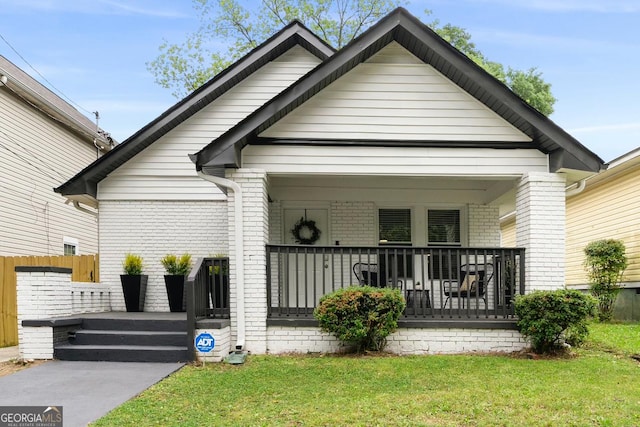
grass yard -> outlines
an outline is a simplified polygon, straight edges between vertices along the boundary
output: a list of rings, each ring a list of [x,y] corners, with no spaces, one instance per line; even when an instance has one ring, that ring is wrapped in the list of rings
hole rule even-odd
[[[188,366],[115,410],[94,425],[101,426],[354,426],[640,426],[640,364],[629,356],[640,353],[640,324],[630,325],[594,325],[591,338],[586,348],[577,350],[572,357],[557,359],[530,359],[512,356],[476,355],[398,357],[394,356],[249,356],[245,365],[208,364],[204,367]]]

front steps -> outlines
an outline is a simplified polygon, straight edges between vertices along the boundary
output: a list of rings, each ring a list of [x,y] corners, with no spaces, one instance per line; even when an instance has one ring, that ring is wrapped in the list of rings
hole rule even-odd
[[[59,360],[78,361],[150,362],[185,362],[189,360],[189,354],[187,345],[186,316],[182,313],[162,313],[155,315],[151,313],[106,313],[98,317],[83,315],[79,327],[68,332],[68,341],[60,342],[54,346],[54,358]]]

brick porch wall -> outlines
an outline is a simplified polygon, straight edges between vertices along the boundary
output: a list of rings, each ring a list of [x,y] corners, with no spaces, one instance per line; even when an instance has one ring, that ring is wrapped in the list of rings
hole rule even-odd
[[[392,353],[403,355],[438,354],[448,354],[478,352],[512,352],[522,350],[528,346],[518,331],[510,330],[474,329],[470,328],[460,329],[427,329],[401,328],[388,337],[388,344],[386,350]],[[319,328],[309,327],[291,327],[269,326],[267,333],[267,351],[272,354],[291,353],[331,353],[342,352],[349,349],[330,334],[321,332]]]

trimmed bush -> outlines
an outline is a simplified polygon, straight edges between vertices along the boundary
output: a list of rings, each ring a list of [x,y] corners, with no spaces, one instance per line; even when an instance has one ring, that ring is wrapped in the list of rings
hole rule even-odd
[[[358,351],[368,350],[381,351],[386,345],[386,337],[397,329],[397,322],[406,305],[401,293],[397,289],[354,286],[352,287],[338,290],[321,298],[318,306],[314,311],[314,316],[318,321],[322,330],[331,333],[344,343],[356,344]]]
[[[615,239],[607,239],[590,242],[584,249],[585,255],[585,265],[590,283],[590,292],[598,301],[598,316],[601,321],[608,321],[612,319],[614,305],[621,288],[619,283],[627,266],[627,258],[625,252],[625,247],[623,242]]]
[[[562,289],[554,291],[536,291],[530,294],[517,297],[515,303],[515,312],[519,319],[517,325],[521,333],[531,341],[533,350],[537,353],[545,353],[560,349],[565,342],[572,345],[580,345],[588,335],[587,323],[590,317],[596,314],[596,301],[592,296],[575,290]]]

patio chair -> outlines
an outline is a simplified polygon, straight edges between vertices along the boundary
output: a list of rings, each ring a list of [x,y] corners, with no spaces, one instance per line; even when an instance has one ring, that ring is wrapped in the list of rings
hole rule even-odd
[[[353,266],[353,270],[354,274],[358,281],[360,286],[365,286],[384,287],[386,284],[386,279],[382,276],[379,275],[379,268],[378,264],[374,264],[357,262]]]
[[[462,300],[462,308],[465,308],[465,300],[477,299],[482,300],[487,308],[487,285],[493,275],[493,266],[490,264],[465,264],[460,267],[460,281],[455,281],[449,280],[443,281],[444,294],[446,298],[443,308],[446,308],[447,302],[454,298]]]

